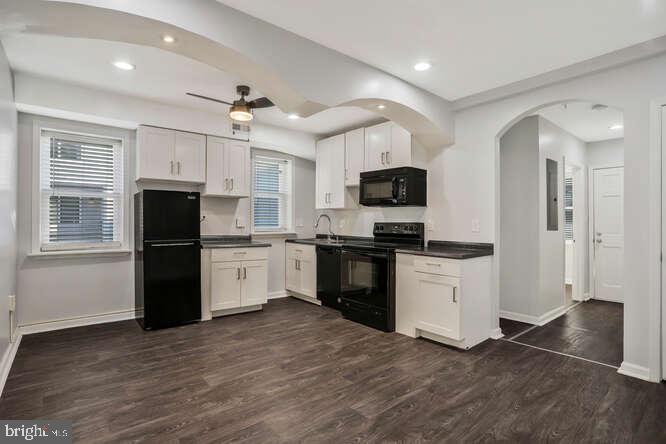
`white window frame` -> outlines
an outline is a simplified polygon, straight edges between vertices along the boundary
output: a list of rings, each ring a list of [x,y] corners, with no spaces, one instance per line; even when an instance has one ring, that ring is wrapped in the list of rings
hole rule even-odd
[[[32,167],[32,214],[31,219],[32,229],[31,256],[70,256],[82,254],[130,254],[129,246],[130,203],[130,167],[129,163],[130,137],[129,131],[120,129],[64,120],[37,117],[33,120]],[[68,134],[78,140],[105,139],[115,143],[121,151],[121,156],[123,183],[122,204],[119,210],[121,214],[117,218],[120,222],[118,228],[119,238],[117,242],[86,244],[81,243],[56,245],[52,244],[42,244],[42,238],[41,233],[48,221],[42,221],[41,176],[41,138],[43,132],[51,132]]]
[[[294,233],[294,196],[295,192],[294,185],[294,158],[277,152],[261,150],[255,150],[253,147],[251,157],[251,180],[250,211],[252,234],[257,235],[282,235]],[[289,162],[289,190],[286,207],[287,222],[283,228],[279,230],[265,229],[258,229],[255,227],[254,220],[255,175],[255,161],[256,157],[261,157]]]

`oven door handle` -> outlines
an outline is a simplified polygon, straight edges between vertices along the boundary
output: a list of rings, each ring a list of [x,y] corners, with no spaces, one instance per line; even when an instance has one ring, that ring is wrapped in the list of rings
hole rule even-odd
[[[342,254],[353,255],[357,255],[361,256],[368,257],[383,259],[388,259],[387,255],[386,254],[376,253],[367,252],[355,250],[352,250],[342,249]]]

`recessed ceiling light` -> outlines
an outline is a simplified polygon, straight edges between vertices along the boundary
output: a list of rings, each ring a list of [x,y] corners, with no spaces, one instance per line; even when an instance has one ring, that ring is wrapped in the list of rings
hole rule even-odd
[[[295,120],[300,118],[300,116],[298,114],[292,113],[288,115],[288,118],[292,120]]]
[[[415,64],[413,68],[417,71],[425,71],[431,68],[431,64],[428,62],[427,62],[423,61],[425,62],[420,62]]]
[[[162,40],[166,43],[173,43],[176,41],[175,37],[174,37],[170,35],[163,35]]]
[[[386,105],[382,104],[378,104],[380,105],[377,105],[377,109],[378,109],[382,110],[386,108]]]
[[[134,70],[136,67],[132,64],[126,61],[117,61],[112,64],[117,68],[123,70]]]
[[[619,130],[623,129],[623,125],[621,124],[614,124],[609,127],[610,130]]]

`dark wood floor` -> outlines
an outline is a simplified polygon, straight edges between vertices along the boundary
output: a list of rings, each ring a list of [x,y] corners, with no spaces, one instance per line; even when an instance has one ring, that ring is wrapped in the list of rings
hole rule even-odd
[[[506,339],[510,339],[516,336],[534,326],[531,324],[507,319],[503,318],[500,318],[500,326],[502,333]]]
[[[518,342],[531,345],[596,361],[619,367],[623,359],[623,304],[595,300],[591,300],[577,305],[565,314],[545,325],[526,332],[514,340]]]
[[[234,316],[168,330],[145,332],[129,321],[27,336],[23,339],[0,402],[0,418],[40,418],[73,420],[76,439],[83,442],[380,442],[485,442],[501,440],[508,442],[666,442],[666,385],[643,382],[620,375],[611,368],[504,341],[488,341],[466,352],[396,334],[383,333],[342,319],[333,311],[289,298],[270,302],[262,312]]]

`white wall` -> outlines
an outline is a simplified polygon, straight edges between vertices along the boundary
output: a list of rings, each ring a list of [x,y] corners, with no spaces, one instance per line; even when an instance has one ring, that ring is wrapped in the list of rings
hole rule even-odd
[[[624,358],[628,368],[632,368],[641,375],[657,371],[659,363],[659,344],[654,339],[659,326],[658,309],[649,296],[659,289],[651,284],[659,269],[658,240],[649,236],[659,222],[658,208],[651,206],[650,196],[654,196],[659,183],[651,182],[651,177],[659,177],[660,161],[650,158],[651,125],[656,125],[656,118],[651,113],[651,102],[666,97],[666,54],[636,63],[574,79],[462,110],[455,114],[456,142],[449,148],[437,150],[430,165],[431,177],[440,177],[442,182],[438,194],[441,198],[432,200],[426,216],[439,221],[431,237],[440,239],[496,242],[498,200],[496,160],[499,155],[497,139],[500,133],[514,123],[543,105],[578,99],[613,106],[623,111],[626,145],[631,147],[625,154],[625,301]],[[473,218],[480,220],[480,232],[472,232],[470,222]],[[493,312],[498,313],[498,298],[495,294]]]
[[[502,222],[500,237],[502,246],[498,253],[500,257],[500,309],[505,317],[520,315],[536,317],[540,314],[538,305],[540,256],[539,243],[539,130],[538,116],[531,116],[522,120],[508,130],[501,138],[500,151],[501,177],[500,181],[501,217]]]
[[[588,165],[592,168],[599,166],[618,165],[624,165],[624,139],[622,138],[601,141],[587,143],[587,157]]]
[[[17,198],[17,144],[16,140],[17,124],[17,114],[14,102],[13,79],[3,47],[0,43],[0,358],[3,358],[8,349],[10,328],[9,321],[8,295],[16,295],[16,272],[17,228],[16,212]]]

